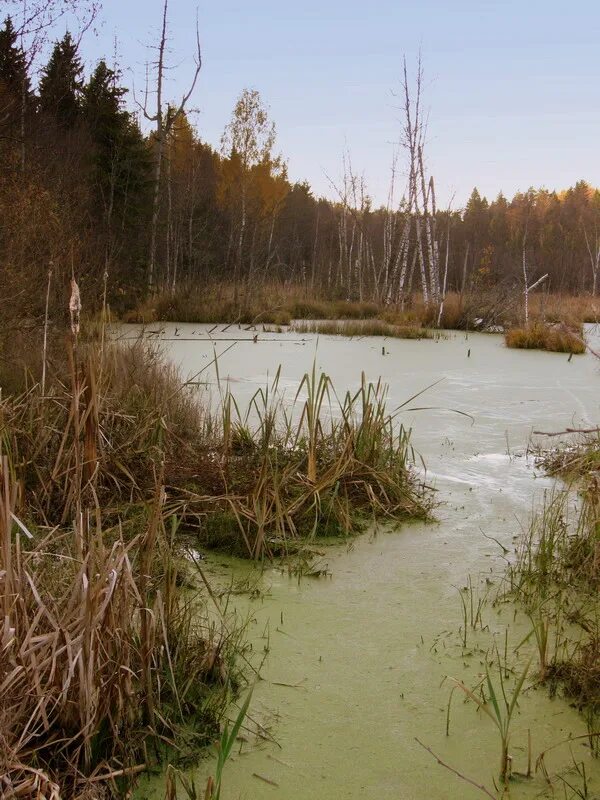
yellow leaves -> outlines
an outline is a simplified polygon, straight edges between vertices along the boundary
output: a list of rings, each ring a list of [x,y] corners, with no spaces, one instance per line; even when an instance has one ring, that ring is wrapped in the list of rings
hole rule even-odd
[[[167,144],[167,156],[170,161],[173,172],[183,173],[194,163],[194,155],[197,142],[194,130],[189,121],[185,112],[181,112],[177,117],[173,123]]]
[[[285,166],[279,158],[273,159],[267,158],[245,170],[238,154],[234,151],[229,158],[222,159],[218,192],[219,203],[225,208],[235,208],[243,199],[246,205],[246,210],[260,219],[271,218],[282,205],[290,189]]]

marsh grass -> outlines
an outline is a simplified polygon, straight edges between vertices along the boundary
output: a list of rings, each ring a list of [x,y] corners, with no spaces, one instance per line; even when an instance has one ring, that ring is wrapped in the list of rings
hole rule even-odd
[[[582,354],[586,352],[586,347],[582,327],[575,330],[570,329],[563,325],[552,325],[539,322],[535,322],[525,327],[517,327],[507,330],[505,337],[506,346],[510,348],[523,349],[535,349],[561,353]]]
[[[226,721],[217,745],[217,757],[215,769],[215,776],[209,776],[207,783],[203,791],[198,789],[193,776],[188,776],[184,772],[169,765],[166,772],[166,785],[165,800],[178,800],[178,784],[180,785],[187,800],[221,800],[221,794],[225,767],[231,754],[241,728],[248,713],[253,690],[250,690],[240,707],[237,715],[231,726]]]
[[[438,305],[425,304],[417,293],[406,297],[396,305],[327,296],[309,291],[304,286],[275,283],[248,288],[222,283],[204,285],[200,291],[194,286],[182,286],[176,293],[164,292],[147,299],[136,308],[126,312],[123,318],[125,322],[148,323],[161,321],[205,323],[238,323],[248,325],[271,324],[278,326],[287,325],[293,320],[374,320],[406,328],[475,330],[518,326],[522,316],[522,293],[502,286],[486,289],[481,288],[469,293],[447,292],[441,311]],[[584,322],[598,322],[600,318],[600,305],[595,297],[534,293],[530,297],[530,318],[533,323],[562,324],[576,329]]]
[[[15,513],[18,488],[7,456],[2,457],[0,500],[0,597],[4,622],[0,655],[0,781],[2,796],[49,798],[90,796],[95,790],[117,794],[135,781],[136,776],[167,755],[175,761],[191,757],[218,734],[219,722],[236,683],[232,663],[236,635],[205,618],[205,600],[184,596],[177,590],[177,571],[163,524],[162,492],[157,490],[157,505],[150,510],[144,531],[127,541],[119,534],[107,538],[99,524],[100,512],[81,511],[73,528],[28,529]]]
[[[560,691],[580,709],[586,719],[592,752],[598,754],[598,728],[600,724],[600,605],[598,599],[600,583],[600,499],[597,480],[593,477],[581,486],[581,494],[576,505],[569,490],[559,491],[548,497],[543,509],[535,518],[519,544],[516,561],[508,571],[509,595],[522,605],[532,624],[532,632],[528,638],[533,638],[537,647],[539,680],[546,683],[552,694]]]
[[[226,323],[287,325],[294,319],[366,319],[376,317],[379,310],[376,303],[334,299],[326,299],[308,295],[302,287],[276,284],[257,287],[251,292],[239,291],[231,284],[215,284],[204,287],[199,291],[193,287],[187,287],[175,293],[167,292],[154,296],[137,308],[125,314],[124,321],[142,323],[165,321],[205,323]]]
[[[290,330],[299,333],[316,333],[324,335],[339,335],[351,337],[380,336],[391,338],[410,339],[431,339],[435,336],[430,330],[416,326],[404,325],[395,325],[376,319],[363,321],[299,321],[291,323]]]
[[[31,375],[24,392],[2,396],[0,403],[0,599],[3,623],[0,635],[0,795],[10,797],[62,798],[117,795],[126,792],[138,774],[164,758],[183,762],[219,736],[219,722],[239,683],[235,658],[242,648],[240,627],[222,617],[218,624],[208,618],[206,597],[199,592],[181,591],[188,568],[176,554],[178,522],[163,487],[167,465],[182,453],[191,434],[204,430],[201,411],[173,372],[141,344],[128,349],[81,343],[73,334],[64,361],[49,364],[44,393]]]
[[[414,471],[415,454],[410,444],[410,433],[398,421],[399,410],[387,410],[386,388],[381,382],[369,383],[363,375],[359,388],[339,399],[329,378],[314,367],[301,381],[293,404],[289,408],[278,390],[279,372],[271,384],[256,393],[243,413],[227,392],[223,393],[220,412],[213,417],[211,441],[197,449],[194,464],[182,467],[170,492],[180,499],[180,512],[187,527],[196,532],[201,543],[258,559],[295,552],[300,541],[310,542],[320,536],[348,536],[376,518],[393,524],[403,520],[428,518],[431,508],[431,494]]]
[[[491,660],[494,667],[493,675],[486,658],[485,675],[480,695],[457,679],[452,679],[456,687],[483,713],[492,721],[498,732],[500,747],[500,765],[499,776],[502,783],[506,784],[511,777],[512,761],[509,751],[511,737],[513,717],[518,707],[518,703],[530,668],[530,660],[525,666],[521,673],[517,678],[510,694],[506,685],[505,666],[501,663],[500,654],[496,651]]]

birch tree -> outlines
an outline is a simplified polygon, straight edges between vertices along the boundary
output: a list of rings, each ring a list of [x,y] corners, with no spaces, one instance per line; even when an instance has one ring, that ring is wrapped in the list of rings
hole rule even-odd
[[[285,166],[282,159],[273,153],[276,137],[275,124],[269,118],[268,111],[257,90],[245,89],[237,100],[230,121],[226,127],[221,140],[221,153],[224,159],[221,193],[223,200],[231,205],[234,211],[231,223],[230,239],[235,242],[233,281],[236,289],[243,273],[245,256],[248,256],[249,266],[248,277],[254,270],[259,221],[264,211],[268,219],[269,234],[265,262],[267,268],[272,258],[272,245],[275,215],[279,206],[279,198],[268,203],[264,188],[270,184],[276,185],[278,178],[285,177]],[[253,199],[255,215],[252,220],[250,213]]]
[[[154,148],[154,165],[152,211],[149,253],[147,271],[147,289],[151,292],[155,290],[156,274],[156,262],[162,174],[166,143],[172,128],[179,116],[183,113],[194,90],[202,67],[202,56],[197,17],[196,21],[196,47],[194,57],[195,68],[188,89],[183,95],[178,105],[172,106],[164,103],[164,83],[167,66],[166,62],[168,31],[168,0],[164,0],[162,16],[160,39],[157,48],[157,59],[153,65],[155,73],[155,101],[154,114],[149,111],[149,89],[147,80],[144,101],[141,108],[146,119],[154,124],[153,138]]]
[[[589,256],[590,265],[592,276],[592,295],[596,297],[597,291],[597,281],[600,268],[600,234],[597,222],[594,226],[593,231],[589,230],[585,223],[582,220],[582,224],[587,252]]]

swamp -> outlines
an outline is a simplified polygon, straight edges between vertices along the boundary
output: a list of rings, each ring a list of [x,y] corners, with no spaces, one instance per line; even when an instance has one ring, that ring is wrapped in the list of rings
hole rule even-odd
[[[493,792],[500,755],[496,726],[452,684],[452,678],[479,693],[487,663],[493,687],[505,676],[508,696],[536,650],[528,610],[510,597],[507,561],[512,563],[533,511],[559,489],[534,456],[535,431],[592,426],[597,416],[598,361],[590,354],[576,357],[508,350],[498,335],[454,333],[439,341],[260,333],[258,343],[248,331],[229,349],[230,330],[183,325],[163,327],[161,348],[186,374],[194,375],[219,352],[219,380],[229,386],[242,406],[274,377],[273,364],[282,364],[278,387],[291,409],[304,373],[316,363],[336,386],[359,387],[355,364],[362,363],[388,384],[390,408],[400,407],[414,395],[420,395],[400,410],[397,422],[412,430],[411,443],[425,462],[424,481],[436,490],[435,521],[415,521],[400,528],[374,523],[360,536],[341,543],[312,542],[313,565],[301,576],[281,566],[265,564],[257,576],[255,566],[219,555],[207,555],[207,568],[220,587],[241,587],[230,602],[249,623],[248,635],[259,663],[267,652],[251,702],[258,729],[250,722],[227,767],[227,788],[235,797],[349,797],[478,797],[482,793],[439,766],[419,741],[445,762]],[[536,797],[587,781],[590,798],[600,777],[585,719],[569,702],[549,695],[532,660],[511,728],[512,797]],[[154,779],[139,789],[139,797],[161,798],[165,779]],[[540,753],[557,745],[544,759],[545,772],[532,772]],[[205,374],[201,392],[215,391],[216,377]],[[562,634],[552,627],[548,656],[552,655]],[[564,501],[572,516],[576,515],[577,492]],[[198,767],[199,785],[212,768],[210,761]],[[585,331],[593,344],[600,338],[592,325]],[[448,703],[453,696],[447,736]]]
[[[190,0],[3,0],[0,32],[0,798],[27,800],[501,800],[600,800],[600,214],[597,7],[518,4],[347,2],[193,4]]]

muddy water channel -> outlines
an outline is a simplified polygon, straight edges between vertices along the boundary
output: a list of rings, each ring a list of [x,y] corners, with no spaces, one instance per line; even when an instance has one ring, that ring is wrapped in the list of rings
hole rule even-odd
[[[390,409],[439,380],[412,404],[429,408],[401,415],[402,423],[413,428],[413,442],[427,465],[427,479],[437,490],[436,522],[368,532],[349,543],[321,548],[331,577],[297,579],[270,567],[257,577],[258,596],[237,595],[234,600],[241,614],[252,614],[249,633],[256,654],[269,651],[253,696],[252,716],[268,729],[276,743],[249,738],[226,767],[223,798],[410,800],[483,797],[483,793],[442,768],[416,741],[416,737],[457,770],[493,791],[500,758],[498,735],[491,720],[455,692],[448,737],[445,719],[451,684],[443,678],[453,675],[472,687],[484,673],[484,653],[496,643],[503,654],[508,629],[508,663],[518,674],[528,655],[527,646],[512,652],[531,628],[529,622],[509,604],[491,607],[506,565],[499,542],[512,552],[515,538],[553,482],[537,473],[525,453],[532,431],[596,424],[600,418],[600,364],[589,355],[577,357],[506,349],[501,336],[452,334],[446,339],[415,341],[306,336],[260,333],[256,344],[251,333],[232,328],[205,333],[212,326],[184,325],[166,325],[162,336],[167,354],[191,376],[231,345],[219,361],[220,378],[229,378],[234,395],[242,405],[282,365],[282,385],[291,403],[303,374],[316,362],[332,379],[338,393],[357,386],[363,369],[369,379],[383,378],[389,385]],[[531,733],[533,757],[559,741],[585,733],[585,722],[563,699],[550,700],[544,688],[530,687],[522,695],[510,738],[514,772],[526,772],[528,729]],[[585,763],[590,797],[600,793],[600,765],[592,759],[583,739],[549,753],[546,764],[551,774],[561,772],[572,785],[581,784],[572,763]],[[484,630],[468,630],[467,647],[463,648],[460,590],[471,576],[475,600],[489,592],[482,614]],[[213,581],[225,583],[253,572],[249,565],[212,555],[207,558]],[[510,797],[527,799],[550,791],[540,774],[511,783]],[[140,796],[163,797],[165,783],[157,779],[141,786]],[[198,786],[215,765],[207,759],[197,768]],[[554,788],[559,797],[577,796],[558,779]],[[218,341],[248,336],[244,342]],[[214,382],[214,370],[201,377]]]

